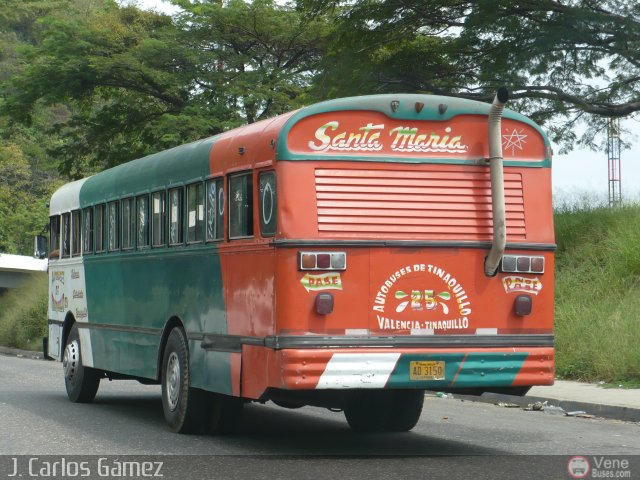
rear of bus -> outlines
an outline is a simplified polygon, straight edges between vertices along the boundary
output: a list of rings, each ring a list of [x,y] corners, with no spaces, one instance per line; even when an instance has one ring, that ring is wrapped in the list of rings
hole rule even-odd
[[[278,232],[273,242],[276,248],[275,303],[275,330],[262,347],[244,346],[243,363],[250,360],[256,374],[243,373],[242,395],[272,399],[284,405],[314,404],[344,408],[351,426],[366,430],[367,417],[396,416],[409,404],[421,404],[423,389],[473,393],[489,391],[523,394],[533,385],[551,385],[554,377],[553,320],[553,261],[554,241],[551,196],[551,150],[547,138],[531,120],[505,109],[498,134],[504,159],[502,186],[491,183],[489,160],[488,123],[490,105],[467,100],[421,95],[385,95],[329,101],[301,110],[288,120],[277,140]],[[504,188],[506,246],[495,271],[486,272],[486,258],[495,242],[492,196]],[[382,420],[376,429],[403,430],[402,423]]]

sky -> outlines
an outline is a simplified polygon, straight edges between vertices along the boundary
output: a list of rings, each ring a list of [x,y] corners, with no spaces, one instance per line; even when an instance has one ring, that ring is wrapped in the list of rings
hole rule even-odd
[[[593,201],[607,202],[608,196],[608,159],[606,150],[596,151],[585,149],[576,149],[567,154],[559,154],[560,146],[554,146],[555,155],[553,159],[552,176],[554,199],[554,203],[559,204],[565,202],[571,203],[587,198]],[[622,122],[623,129],[628,129],[632,134],[622,137],[622,143],[630,147],[621,151],[622,195],[624,201],[640,201],[640,116],[636,119],[628,119]],[[122,3],[133,3],[144,9],[155,9],[168,14],[178,12],[178,8],[163,0],[118,0]]]

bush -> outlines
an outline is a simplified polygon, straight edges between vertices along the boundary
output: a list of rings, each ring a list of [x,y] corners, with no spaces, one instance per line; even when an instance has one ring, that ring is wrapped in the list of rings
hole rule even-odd
[[[0,345],[31,350],[42,350],[42,337],[47,336],[48,283],[46,274],[41,273],[32,275],[21,288],[4,291],[0,296]]]

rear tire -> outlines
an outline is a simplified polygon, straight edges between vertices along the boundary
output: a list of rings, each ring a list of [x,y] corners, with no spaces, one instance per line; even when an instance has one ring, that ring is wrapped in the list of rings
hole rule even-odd
[[[205,427],[211,398],[210,394],[202,390],[190,387],[189,353],[185,334],[181,328],[174,328],[169,335],[164,352],[162,366],[162,402],[165,419],[170,430],[177,433],[192,433],[200,431]]]
[[[405,432],[414,428],[418,421],[423,407],[424,395],[423,390],[373,390],[359,392],[349,403],[344,411],[347,422],[354,431],[362,433],[397,432]]]
[[[66,342],[62,360],[65,380],[65,385],[68,397],[73,403],[89,403],[93,401],[98,390],[101,377],[100,372],[92,368],[83,366],[81,347],[79,337],[78,327],[75,323],[70,331]]]
[[[215,434],[227,434],[235,432],[241,419],[244,406],[244,401],[240,398],[211,392],[210,397],[211,397],[209,429],[210,433]]]

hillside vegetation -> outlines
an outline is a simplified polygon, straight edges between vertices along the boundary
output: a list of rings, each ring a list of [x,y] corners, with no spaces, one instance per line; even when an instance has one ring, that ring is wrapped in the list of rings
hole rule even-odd
[[[555,214],[556,237],[558,245],[556,260],[556,315],[557,375],[562,378],[590,381],[622,382],[639,383],[640,377],[640,206],[630,206],[619,209],[585,207],[562,207]],[[39,349],[46,330],[47,282],[44,274],[32,278],[22,289],[7,292],[0,296],[0,344],[13,347]]]
[[[555,217],[556,239],[558,246],[556,258],[556,319],[557,375],[563,378],[585,380],[603,380],[609,382],[640,382],[640,205],[614,209],[599,207],[564,207],[557,210]]]

